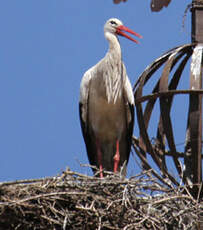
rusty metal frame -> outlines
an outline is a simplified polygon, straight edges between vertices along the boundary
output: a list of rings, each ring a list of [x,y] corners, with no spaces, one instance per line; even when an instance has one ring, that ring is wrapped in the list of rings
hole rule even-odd
[[[169,172],[166,160],[166,156],[172,157],[175,167],[180,178],[182,179],[184,173],[184,182],[189,184],[189,180],[193,183],[201,183],[202,163],[202,96],[203,93],[201,75],[202,76],[202,55],[202,45],[194,44],[188,44],[177,47],[164,54],[147,67],[138,79],[133,88],[135,97],[136,111],[139,129],[139,137],[134,139],[133,145],[135,151],[142,163],[143,169],[151,169],[158,178],[159,179],[170,187],[179,185],[179,183],[173,175]],[[183,153],[178,152],[176,148],[174,137],[173,123],[170,116],[171,109],[173,105],[173,97],[180,94],[189,95],[188,124],[186,132],[186,143],[185,152]],[[153,144],[148,135],[148,128],[154,106],[158,99],[159,103],[160,115],[156,132],[155,144]],[[190,81],[190,89],[177,89],[184,67],[192,55]],[[150,95],[143,95],[143,89],[156,71],[161,68],[163,68],[162,73]],[[156,174],[147,160],[148,153],[150,155],[158,167],[162,175],[162,176]],[[184,172],[180,163],[179,158],[184,158],[185,162],[185,167]],[[191,168],[191,159],[195,160],[194,161]],[[169,150],[166,149],[166,142],[167,142]],[[147,103],[143,109],[143,102]]]

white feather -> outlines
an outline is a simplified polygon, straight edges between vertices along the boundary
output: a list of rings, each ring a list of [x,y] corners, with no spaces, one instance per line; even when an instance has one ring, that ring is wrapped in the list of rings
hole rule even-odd
[[[129,103],[129,104],[134,105],[134,96],[131,84],[129,79],[127,75],[126,74],[126,78],[124,86],[124,90],[127,97],[127,99]]]

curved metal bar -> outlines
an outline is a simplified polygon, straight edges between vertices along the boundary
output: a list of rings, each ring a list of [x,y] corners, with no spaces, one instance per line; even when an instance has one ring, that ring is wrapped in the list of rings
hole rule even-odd
[[[178,83],[180,78],[180,76],[187,61],[191,55],[192,51],[192,49],[183,50],[179,47],[174,53],[169,56],[169,59],[165,67],[160,80],[160,91],[165,90],[172,89],[176,89]],[[167,139],[171,152],[177,153],[173,136],[172,125],[170,118],[170,112],[171,108],[172,100],[173,97],[168,97],[167,99],[165,98],[160,98],[161,111],[161,115],[158,126],[157,133],[157,139],[156,146],[158,149],[159,154],[162,156],[163,167],[167,169],[167,166],[165,162],[165,136]],[[168,87],[168,77],[171,71],[176,64],[186,53],[186,56],[178,67],[169,85]],[[176,168],[180,176],[181,172],[181,166],[178,160],[178,158],[177,154],[173,154],[173,157]],[[164,116],[164,119],[162,119],[162,116]],[[168,113],[165,112],[168,110]]]
[[[148,100],[153,100],[158,98],[162,96],[166,96],[165,97],[174,95],[179,94],[189,94],[194,95],[203,94],[203,89],[199,89],[201,90],[172,90],[164,92],[159,92],[152,94],[144,96],[141,97],[135,100],[135,105],[137,106],[139,104],[144,102]]]
[[[141,152],[145,155],[146,155],[146,152],[149,152],[151,155],[153,159],[159,168],[161,169],[161,162],[157,155],[155,153],[150,141],[145,125],[144,120],[142,108],[141,104],[139,104],[136,106],[136,110],[138,122],[140,133],[140,139],[139,145],[144,151]]]
[[[184,179],[186,183],[190,185],[194,184],[198,184],[202,182],[202,160],[201,162],[202,140],[202,95],[190,95],[189,102],[188,120],[187,129],[186,141],[185,154],[186,152],[185,159],[185,164]],[[191,65],[190,84],[190,89],[193,90],[202,89],[202,84],[203,70],[202,72],[203,64],[202,56],[203,54],[203,45],[200,44],[195,47],[192,57]],[[198,193],[198,187],[193,187],[193,193]]]
[[[146,81],[144,81],[144,84],[148,81],[152,74],[166,61],[170,55],[178,49],[179,49],[179,52],[185,52],[189,49],[193,48],[196,44],[186,44],[174,48],[168,51],[162,55],[154,61],[148,66],[147,67],[143,72],[138,78],[133,87],[133,90],[136,94],[136,88],[139,87],[140,87],[140,82],[144,75],[145,75]]]
[[[172,176],[166,171],[164,174],[165,177],[168,178],[167,180],[163,178],[154,170],[153,169],[147,161],[146,157],[144,156],[143,156],[142,152],[141,152],[136,148],[137,144],[134,143],[134,138],[133,141],[133,147],[137,155],[145,166],[145,169],[148,170],[152,170],[153,175],[157,177],[160,181],[171,188],[173,188],[172,183],[171,185],[171,181],[173,184],[178,186],[180,184],[175,180],[176,179]]]
[[[175,153],[176,152],[176,148],[174,139],[173,132],[172,123],[170,117],[170,107],[169,103],[168,98],[164,97],[160,97],[160,111],[161,115],[160,122],[161,127],[164,132],[164,137],[165,135],[170,149],[170,150]],[[173,53],[169,56],[169,59],[165,66],[161,76],[160,81],[159,88],[160,92],[167,91],[168,89],[168,79],[170,72],[172,68],[172,65],[174,61],[177,54],[181,48],[175,50],[177,51]],[[180,176],[181,172],[181,166],[178,160],[178,156],[177,158],[174,154],[173,161]]]
[[[181,75],[186,64],[188,60],[191,56],[192,55],[192,51],[191,49],[184,58],[178,67],[173,76],[172,79],[169,84],[169,90],[173,90],[177,88]],[[173,98],[174,97],[170,97],[171,102]]]
[[[165,163],[165,158],[166,154],[164,137],[165,137],[164,131],[163,124],[161,117],[160,118],[160,119],[157,131],[157,142],[156,144],[162,157],[163,161],[163,167],[167,168],[166,161]],[[187,54],[181,62],[177,69],[176,70],[168,86],[169,90],[175,90],[177,87],[183,70],[186,64],[192,53],[192,49],[190,53],[189,51]],[[170,152],[175,154],[172,155],[172,158],[173,157],[177,172],[178,172],[180,177],[182,175],[181,168],[181,167],[178,160],[179,156],[176,149],[175,150],[170,148]],[[168,96],[167,101],[168,108],[170,114],[173,98],[173,94],[172,96]],[[179,56],[180,59],[183,55]],[[175,146],[175,143],[174,144]]]

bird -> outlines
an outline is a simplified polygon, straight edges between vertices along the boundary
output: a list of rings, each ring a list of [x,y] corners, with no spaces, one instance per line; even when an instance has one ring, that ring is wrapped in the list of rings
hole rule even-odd
[[[104,171],[119,172],[123,175],[126,175],[126,165],[127,165],[131,149],[132,137],[134,122],[134,96],[131,84],[126,72],[125,66],[122,60],[122,56],[120,44],[118,39],[118,35],[123,36],[137,43],[139,42],[124,32],[125,31],[142,39],[142,36],[123,25],[123,24],[118,18],[111,18],[104,24],[104,35],[109,43],[109,48],[104,58],[91,68],[85,72],[82,78],[80,86],[80,96],[79,105],[80,123],[90,165],[95,166],[99,171],[92,167],[93,172],[98,174],[102,178],[105,176]]]

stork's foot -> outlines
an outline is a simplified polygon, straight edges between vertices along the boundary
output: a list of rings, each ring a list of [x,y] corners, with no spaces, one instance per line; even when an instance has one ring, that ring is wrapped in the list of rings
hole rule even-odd
[[[117,139],[116,144],[116,153],[114,157],[114,172],[117,172],[118,171],[118,167],[120,160],[119,146],[119,142]]]
[[[103,168],[101,164],[99,167],[100,174],[100,178],[101,178],[105,177],[103,175]]]
[[[102,158],[102,153],[101,153],[99,141],[97,139],[96,143],[97,149],[97,154],[99,166],[100,178],[103,178],[103,173]]]

